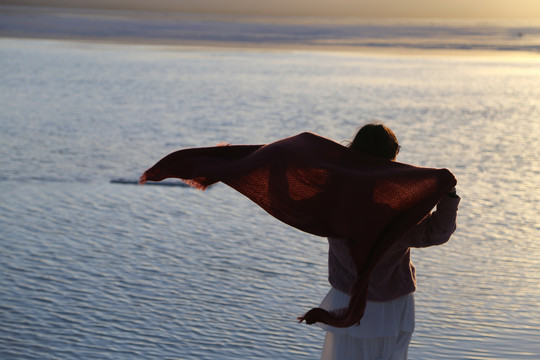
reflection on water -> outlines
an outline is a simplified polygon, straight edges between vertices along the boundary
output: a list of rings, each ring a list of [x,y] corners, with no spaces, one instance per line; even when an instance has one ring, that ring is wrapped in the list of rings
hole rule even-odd
[[[286,227],[225,186],[217,185],[203,193],[184,187],[147,187],[110,183],[110,179],[136,180],[141,172],[161,156],[182,147],[212,145],[222,141],[233,143],[263,143],[308,130],[341,141],[348,140],[359,124],[378,117],[395,130],[402,145],[399,161],[427,166],[448,167],[456,174],[461,201],[458,231],[445,246],[413,251],[413,259],[418,269],[417,324],[410,351],[413,359],[536,359],[540,356],[539,265],[538,229],[540,167],[538,155],[540,62],[534,59],[426,58],[311,53],[216,51],[163,51],[147,47],[6,40],[0,41],[0,108],[0,169],[0,273],[0,357],[24,359],[64,358],[79,359],[174,359],[313,359],[319,356],[323,335],[320,329],[296,324],[296,316],[319,303],[326,290],[326,241]]]

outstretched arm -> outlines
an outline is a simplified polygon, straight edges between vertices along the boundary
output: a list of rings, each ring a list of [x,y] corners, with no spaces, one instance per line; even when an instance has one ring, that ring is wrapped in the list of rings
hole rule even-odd
[[[443,196],[437,205],[436,210],[423,219],[420,223],[405,234],[399,241],[404,245],[411,247],[427,247],[446,243],[454,232],[456,228],[456,223],[458,207],[461,198],[455,192],[453,188],[447,195]]]

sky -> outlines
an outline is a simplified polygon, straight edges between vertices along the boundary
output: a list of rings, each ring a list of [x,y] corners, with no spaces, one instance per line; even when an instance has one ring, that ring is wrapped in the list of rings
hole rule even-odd
[[[134,10],[176,11],[269,15],[294,15],[376,17],[420,17],[443,18],[535,18],[540,19],[540,0],[0,0],[0,4],[50,6],[102,8],[114,8]]]

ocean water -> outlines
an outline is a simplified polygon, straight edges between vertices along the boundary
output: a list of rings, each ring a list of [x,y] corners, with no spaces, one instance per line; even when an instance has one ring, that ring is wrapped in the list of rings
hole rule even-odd
[[[210,146],[223,141],[231,143],[264,143],[308,130],[346,144],[360,125],[378,118],[395,130],[403,148],[397,160],[417,165],[449,168],[456,174],[461,203],[456,234],[446,245],[412,251],[418,273],[417,324],[410,348],[410,359],[540,359],[540,188],[540,163],[538,145],[540,134],[540,59],[534,58],[443,56],[394,56],[335,52],[218,50],[10,39],[0,39],[0,359],[317,359],[325,336],[319,328],[296,323],[296,317],[318,304],[328,289],[326,262],[327,240],[302,233],[275,220],[240,195],[220,183],[204,192],[181,186],[138,186],[110,182],[118,178],[131,182],[163,155],[183,147]]]

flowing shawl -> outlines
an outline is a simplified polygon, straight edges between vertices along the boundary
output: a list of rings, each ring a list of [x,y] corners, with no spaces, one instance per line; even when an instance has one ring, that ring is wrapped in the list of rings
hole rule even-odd
[[[246,196],[274,217],[298,229],[318,236],[348,239],[350,253],[358,270],[357,279],[351,289],[351,299],[347,309],[331,313],[321,308],[312,309],[298,319],[309,324],[320,322],[337,327],[346,327],[359,323],[365,308],[370,274],[376,263],[388,248],[408,230],[420,222],[457,182],[449,170],[418,167],[374,157],[350,149],[333,141],[311,133],[302,133],[265,145],[235,145],[185,149],[174,152],[164,157],[141,176],[140,183],[148,181],[160,181],[166,178],[179,178],[191,185],[202,190],[215,183],[221,181]]]

